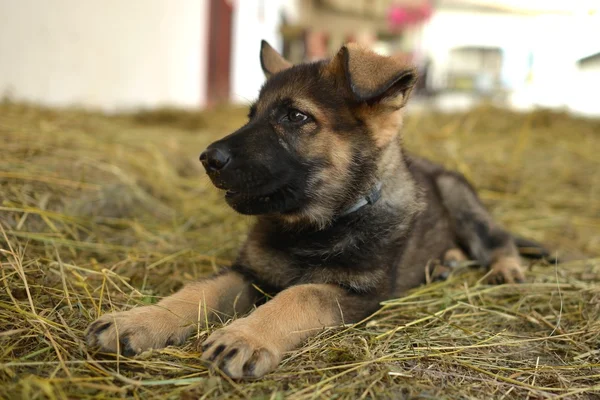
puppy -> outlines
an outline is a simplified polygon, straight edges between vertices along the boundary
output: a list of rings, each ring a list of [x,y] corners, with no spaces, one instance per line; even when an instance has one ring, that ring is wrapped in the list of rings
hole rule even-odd
[[[260,61],[267,79],[256,102],[251,106],[247,123],[234,133],[210,145],[199,157],[214,185],[224,191],[225,201],[237,212],[258,217],[233,265],[218,274],[187,286],[156,304],[102,316],[87,329],[87,344],[100,350],[131,355],[148,349],[180,344],[193,332],[219,319],[246,314],[210,335],[202,345],[203,358],[234,378],[259,377],[275,369],[286,351],[293,350],[325,327],[360,321],[378,308],[381,301],[399,296],[425,281],[425,265],[434,258],[451,262],[468,258],[490,268],[489,283],[520,282],[524,280],[515,239],[492,219],[463,175],[404,152],[399,136],[405,105],[416,79],[415,69],[394,58],[382,56],[353,44],[345,45],[332,59],[293,66],[265,42],[261,42]],[[275,296],[264,303],[263,292]]]

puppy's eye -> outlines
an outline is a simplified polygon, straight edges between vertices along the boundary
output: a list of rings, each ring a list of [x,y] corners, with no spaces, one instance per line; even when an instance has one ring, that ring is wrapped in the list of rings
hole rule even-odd
[[[284,116],[282,120],[285,122],[298,123],[306,121],[309,117],[307,115],[297,110],[293,109],[288,112],[288,114]]]

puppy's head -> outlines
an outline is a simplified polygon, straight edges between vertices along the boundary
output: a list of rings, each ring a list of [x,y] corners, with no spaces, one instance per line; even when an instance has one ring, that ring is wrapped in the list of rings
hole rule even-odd
[[[201,161],[215,186],[226,191],[225,198],[229,205],[242,214],[260,215],[265,214],[275,215],[288,222],[308,223],[319,226],[326,225],[345,209],[371,190],[377,179],[378,160],[384,149],[394,141],[401,125],[403,108],[416,78],[414,69],[391,57],[384,57],[352,44],[343,47],[333,59],[307,64],[293,65],[281,57],[270,45],[263,41],[260,54],[261,64],[267,79],[256,102],[251,107],[247,123],[236,132],[210,145],[201,155]]]

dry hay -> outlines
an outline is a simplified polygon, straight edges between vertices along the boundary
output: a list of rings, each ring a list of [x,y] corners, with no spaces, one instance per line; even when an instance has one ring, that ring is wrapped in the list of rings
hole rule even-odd
[[[172,111],[113,117],[73,110],[51,110],[25,105],[0,103],[0,397],[32,399],[95,398],[346,398],[481,398],[588,398],[600,396],[600,288],[600,210],[600,123],[544,111],[523,115],[486,107],[456,115],[428,114],[410,115],[405,128],[407,147],[462,171],[475,183],[495,216],[514,232],[550,244],[567,262],[558,266],[537,263],[528,268],[528,284],[492,287],[481,284],[481,271],[459,271],[446,282],[419,287],[404,298],[387,302],[381,310],[359,325],[326,330],[287,357],[274,373],[254,382],[234,382],[201,366],[195,340],[208,334],[202,330],[182,348],[171,347],[130,358],[92,358],[81,341],[84,328],[101,313],[151,303],[233,259],[250,221],[230,211],[202,173],[196,156],[211,141],[241,124],[245,110],[224,108],[209,113],[191,114]]]

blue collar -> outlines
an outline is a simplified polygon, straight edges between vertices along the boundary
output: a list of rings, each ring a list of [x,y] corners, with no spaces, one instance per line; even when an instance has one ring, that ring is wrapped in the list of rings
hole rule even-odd
[[[341,217],[348,215],[358,210],[367,205],[371,205],[376,203],[380,199],[381,195],[382,188],[382,184],[379,180],[373,187],[367,196],[363,197],[351,206],[347,208],[338,216]]]

